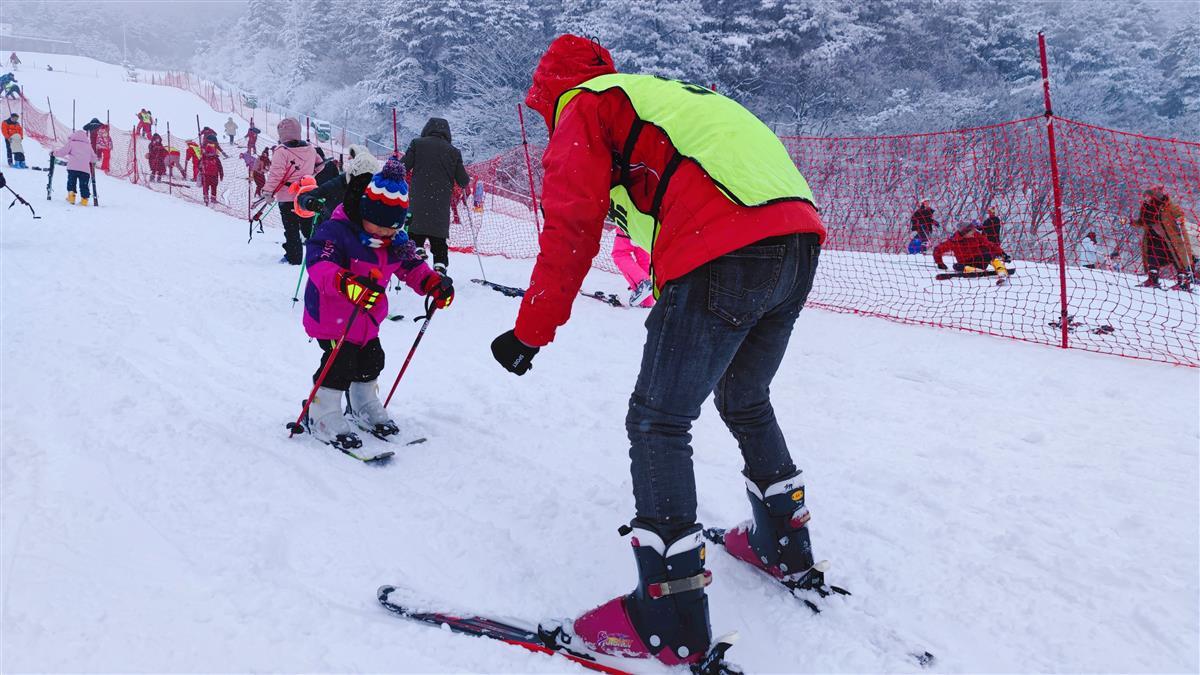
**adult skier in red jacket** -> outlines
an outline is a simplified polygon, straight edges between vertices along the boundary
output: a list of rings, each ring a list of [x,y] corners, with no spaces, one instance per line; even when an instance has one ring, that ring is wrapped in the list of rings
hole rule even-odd
[[[555,39],[537,66],[525,103],[545,117],[551,136],[542,159],[544,224],[537,261],[514,328],[492,342],[493,355],[507,370],[521,376],[567,318],[594,256],[599,252],[604,219],[610,214],[651,256],[651,275],[660,300],[649,314],[642,364],[626,418],[636,511],[630,530],[639,576],[638,588],[584,614],[564,628],[596,652],[657,659],[669,665],[698,662],[711,644],[705,588],[712,576],[704,568],[704,547],[698,522],[689,429],[714,389],[717,409],[740,445],[753,519],[729,531],[724,542],[733,555],[769,573],[812,585],[824,583],[812,557],[802,475],[792,460],[770,404],[769,385],[782,360],[793,326],[811,288],[824,229],[805,182],[774,133],[738,104],[703,87],[649,76],[617,74],[610,53],[594,41],[566,34]]]

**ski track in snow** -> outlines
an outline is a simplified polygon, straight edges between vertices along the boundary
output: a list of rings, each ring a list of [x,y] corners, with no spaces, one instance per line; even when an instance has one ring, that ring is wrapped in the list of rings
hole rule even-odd
[[[460,608],[529,620],[572,616],[634,586],[635,570],[628,544],[614,530],[633,515],[623,417],[640,358],[645,313],[580,299],[570,322],[522,379],[501,371],[487,349],[492,338],[512,326],[518,302],[466,280],[479,274],[475,259],[451,254],[459,294],[452,308],[437,314],[390,408],[399,422],[420,428],[428,443],[402,448],[388,466],[366,466],[284,429],[308,391],[320,350],[306,339],[291,298],[297,270],[277,264],[281,232],[272,229],[246,246],[244,223],[102,176],[103,208],[70,207],[63,200],[63,172],[48,203],[43,172],[5,173],[44,218],[33,222],[21,207],[0,211],[0,417],[3,445],[0,486],[1,671],[577,672],[570,663],[401,621],[376,606],[374,589],[387,582],[412,590],[429,608]],[[709,551],[713,633],[742,632],[729,657],[750,673],[918,671],[907,651],[929,650],[938,657],[934,672],[1194,672],[1199,669],[1200,374],[1193,370],[808,309],[802,315],[772,394],[781,423],[807,479],[815,552],[834,561],[829,580],[853,591],[819,616],[713,546]],[[701,520],[726,527],[748,516],[736,445],[708,406],[693,431]],[[386,392],[417,332],[407,320],[383,323]],[[525,286],[531,262],[486,258],[490,280]],[[393,313],[418,314],[421,299],[407,290],[390,292]],[[626,294],[618,277],[593,271],[584,288]],[[638,672],[669,672],[650,663]],[[31,158],[46,153],[27,141]]]

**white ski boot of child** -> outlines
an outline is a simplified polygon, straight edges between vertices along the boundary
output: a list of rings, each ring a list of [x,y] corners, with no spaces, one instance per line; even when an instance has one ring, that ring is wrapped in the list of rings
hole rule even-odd
[[[629,299],[629,306],[636,307],[640,305],[652,294],[653,288],[651,281],[648,278],[639,283],[632,293]]]
[[[351,382],[349,390],[350,414],[355,423],[362,429],[380,437],[392,436],[399,432],[398,426],[390,417],[378,396],[378,380],[373,380],[368,382]]]
[[[342,391],[324,387],[320,387],[308,410],[310,433],[319,440],[336,447],[350,449],[361,447],[362,443],[344,416],[341,400],[343,395]]]

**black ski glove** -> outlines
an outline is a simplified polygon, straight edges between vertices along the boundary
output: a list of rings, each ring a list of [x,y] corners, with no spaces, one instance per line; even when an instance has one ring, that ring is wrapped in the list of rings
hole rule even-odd
[[[531,360],[539,352],[540,348],[526,345],[517,338],[513,330],[509,330],[496,338],[491,344],[491,350],[498,363],[508,371],[519,376],[524,374],[532,367]]]
[[[942,263],[937,263],[937,268],[940,270],[947,270],[948,268],[946,264]]]

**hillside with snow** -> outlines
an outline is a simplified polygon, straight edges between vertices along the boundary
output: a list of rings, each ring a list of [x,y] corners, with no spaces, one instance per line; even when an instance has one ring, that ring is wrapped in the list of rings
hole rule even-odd
[[[429,438],[381,466],[364,465],[285,428],[308,392],[321,350],[306,338],[293,299],[297,269],[277,264],[283,233],[270,228],[247,244],[245,222],[101,175],[101,208],[68,206],[61,171],[46,201],[46,172],[5,170],[10,186],[33,204],[40,221],[18,204],[0,215],[0,672],[583,672],[565,661],[398,620],[377,606],[374,589],[388,582],[417,604],[528,619],[573,616],[633,586],[636,577],[628,544],[615,531],[633,515],[624,416],[642,352],[644,312],[580,298],[558,338],[519,380],[497,367],[487,346],[516,319],[517,302],[468,280],[481,272],[497,283],[526,286],[533,261],[451,254],[458,298],[434,317],[390,408],[407,432]],[[806,476],[815,554],[833,561],[830,580],[855,594],[831,600],[819,617],[716,549],[709,556],[713,633],[737,630],[742,637],[728,656],[748,673],[921,671],[909,653],[929,651],[938,657],[927,672],[1194,672],[1200,669],[1200,373],[1192,369],[810,309],[802,313],[772,393],[782,427]],[[81,122],[105,109],[147,107],[177,124],[213,123],[191,94],[85,73],[22,75],[30,96],[77,102]],[[693,431],[701,518],[706,525],[730,526],[749,516],[737,446],[709,406]],[[390,385],[417,333],[421,297],[392,289],[392,311],[407,318],[384,323],[381,338],[389,359],[380,381]],[[593,269],[584,288],[625,294],[621,278]],[[653,664],[635,663],[636,672],[673,672]],[[1051,273],[1028,268],[1029,284]],[[31,159],[48,151],[27,140]]]

